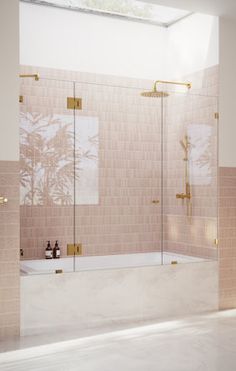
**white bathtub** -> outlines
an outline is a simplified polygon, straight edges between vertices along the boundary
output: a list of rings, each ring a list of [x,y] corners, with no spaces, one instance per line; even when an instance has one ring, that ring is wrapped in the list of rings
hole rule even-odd
[[[61,269],[65,273],[76,271],[83,271],[96,270],[120,268],[139,267],[165,264],[166,265],[171,264],[171,262],[176,261],[179,263],[186,263],[201,262],[205,260],[200,258],[177,254],[169,253],[151,252],[153,253],[126,254],[103,256],[75,257],[75,259],[71,257],[47,260],[29,260],[21,261],[21,271],[22,275],[45,274],[55,273],[56,270]]]

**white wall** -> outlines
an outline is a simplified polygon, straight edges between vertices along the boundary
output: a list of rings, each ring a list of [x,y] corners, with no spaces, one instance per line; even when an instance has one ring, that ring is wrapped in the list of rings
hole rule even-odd
[[[232,167],[236,167],[236,49],[235,45],[236,35],[236,22],[228,19],[221,18],[220,21],[220,115],[219,138],[219,160],[220,166]]]
[[[20,60],[22,64],[80,71],[91,72],[150,79],[175,78],[218,64],[218,18],[213,16],[195,14],[187,18],[167,29],[149,25],[106,17],[94,16],[71,11],[22,3],[20,7],[21,11],[20,32],[21,37]]]
[[[80,71],[152,79],[164,77],[165,61],[165,42],[166,30],[160,27],[115,19],[114,18],[89,15],[67,10],[21,3],[20,8],[20,34],[21,38],[20,53],[20,63],[22,64]]]
[[[19,160],[19,153],[18,149],[19,145],[19,134],[18,129],[19,125],[18,112],[18,97],[19,91],[18,87],[19,79],[18,75],[19,67],[19,17],[18,0],[1,0],[0,3],[0,113],[0,160]]]
[[[167,69],[171,77],[172,78],[176,78],[193,73],[200,70],[213,66],[219,63],[219,47],[218,18],[213,16],[198,14],[194,14],[169,28],[168,35],[167,58]]]

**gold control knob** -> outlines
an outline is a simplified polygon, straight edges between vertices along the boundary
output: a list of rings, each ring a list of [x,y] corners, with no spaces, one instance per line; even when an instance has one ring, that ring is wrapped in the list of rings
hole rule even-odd
[[[157,204],[161,202],[158,200],[152,200],[153,205],[154,204]]]

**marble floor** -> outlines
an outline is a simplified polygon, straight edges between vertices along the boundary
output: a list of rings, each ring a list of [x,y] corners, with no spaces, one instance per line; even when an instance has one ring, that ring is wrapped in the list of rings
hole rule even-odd
[[[76,371],[199,371],[236,371],[236,310],[232,310],[187,318],[174,320],[123,330],[77,339],[17,350],[0,354],[0,371],[6,371]]]

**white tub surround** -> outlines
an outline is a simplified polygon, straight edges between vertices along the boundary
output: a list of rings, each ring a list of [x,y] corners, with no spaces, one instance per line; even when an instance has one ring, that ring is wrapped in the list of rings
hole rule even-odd
[[[21,277],[21,329],[22,335],[68,331],[76,329],[80,330],[88,328],[105,326],[172,317],[181,316],[209,311],[218,310],[218,263],[213,261],[208,262],[144,267],[83,271],[74,273],[47,275],[28,275]]]

